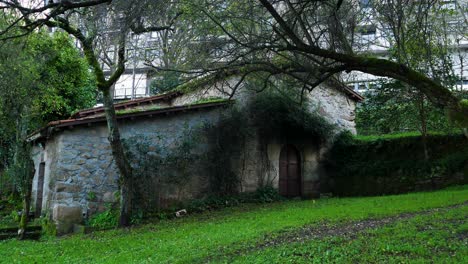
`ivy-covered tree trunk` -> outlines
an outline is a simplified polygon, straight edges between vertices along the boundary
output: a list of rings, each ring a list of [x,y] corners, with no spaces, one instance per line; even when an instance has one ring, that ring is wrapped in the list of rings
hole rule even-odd
[[[33,161],[31,158],[31,149],[29,143],[25,142],[24,138],[25,138],[27,134],[28,120],[19,114],[18,115],[20,116],[17,121],[17,127],[16,144],[12,167],[9,168],[9,174],[13,177],[17,189],[21,195],[23,208],[20,220],[18,234],[18,239],[24,239],[25,237],[30,207],[32,183],[35,171]],[[23,113],[27,113],[27,108],[25,107]]]
[[[427,143],[427,138],[428,134],[427,127],[427,114],[424,95],[418,93],[418,97],[416,102],[417,108],[419,113],[421,138],[423,147],[424,157],[427,162],[429,159],[429,153]]]
[[[57,26],[64,30],[75,37],[81,42],[83,51],[86,59],[93,69],[96,78],[98,91],[102,92],[103,98],[103,102],[108,130],[108,138],[111,148],[113,157],[120,174],[119,178],[120,196],[120,210],[119,227],[129,226],[132,213],[133,195],[132,170],[121,140],[120,132],[118,127],[117,118],[113,102],[113,97],[112,88],[125,70],[125,39],[126,35],[122,34],[116,46],[118,46],[118,60],[117,65],[110,77],[106,80],[103,70],[94,51],[93,43],[93,39],[85,37],[80,29],[74,28],[67,21],[61,20],[59,24],[48,23],[49,26]]]
[[[27,166],[24,171],[28,175],[25,175],[25,180],[23,188],[22,197],[23,210],[21,216],[20,222],[19,225],[18,237],[21,241],[22,240],[24,239],[26,235],[26,231],[29,218],[31,200],[32,180],[34,176],[35,172],[34,166],[32,161],[28,161],[30,162],[26,162]]]
[[[133,196],[132,169],[127,157],[122,143],[119,129],[117,123],[116,113],[113,104],[113,98],[110,87],[109,89],[103,91],[103,101],[108,129],[108,139],[112,150],[112,154],[120,173],[119,183],[120,191],[120,211],[119,226],[122,227],[130,225],[130,221],[132,214]]]

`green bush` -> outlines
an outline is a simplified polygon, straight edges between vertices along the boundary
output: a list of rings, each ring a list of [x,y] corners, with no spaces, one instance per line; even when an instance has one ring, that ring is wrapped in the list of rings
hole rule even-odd
[[[203,199],[199,199],[190,201],[186,206],[188,213],[197,213],[207,211],[215,210],[228,207],[235,206],[240,204],[253,203],[267,203],[284,200],[285,198],[279,195],[278,190],[270,186],[266,186],[258,189],[254,192],[245,193],[241,193],[236,195],[222,196],[211,195]]]
[[[49,216],[46,216],[41,218],[42,233],[43,237],[56,237],[57,232],[55,223],[52,221],[51,221]]]
[[[99,230],[104,229],[109,229],[117,227],[119,217],[119,213],[115,209],[111,208],[108,208],[108,209],[101,213],[94,215],[88,220],[87,225],[91,227],[95,228]]]
[[[468,155],[468,141],[461,135],[430,135],[427,140],[429,159],[425,159],[423,147],[420,136],[410,135],[398,137],[368,138],[364,140],[355,139],[349,134],[343,134],[339,136],[329,154],[327,167],[331,174],[330,187],[335,194],[345,196],[379,195],[386,194],[404,193],[410,191],[436,189],[455,184],[467,183]]]
[[[279,194],[278,190],[270,186],[265,186],[267,187],[258,188],[255,193],[254,199],[258,202],[265,203],[283,200],[284,198]]]

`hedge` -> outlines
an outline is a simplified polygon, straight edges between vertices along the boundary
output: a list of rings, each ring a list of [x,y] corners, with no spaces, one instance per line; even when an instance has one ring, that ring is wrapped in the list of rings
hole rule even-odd
[[[404,193],[413,191],[439,189],[451,185],[468,183],[467,179],[468,171],[468,140],[462,135],[429,135],[427,141],[429,159],[425,159],[421,136],[409,136],[393,138],[378,138],[370,140],[359,140],[346,133],[339,136],[329,153],[327,167],[330,172],[328,186],[334,194],[340,196],[365,196]]]

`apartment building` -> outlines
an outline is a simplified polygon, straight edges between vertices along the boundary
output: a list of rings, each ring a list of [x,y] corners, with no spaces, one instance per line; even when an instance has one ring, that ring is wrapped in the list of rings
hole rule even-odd
[[[450,52],[449,56],[451,60],[453,73],[457,79],[454,89],[459,90],[468,90],[468,0],[451,0],[449,1],[440,1],[441,6],[439,10],[443,15],[441,22],[444,26],[450,42],[449,47]],[[374,16],[373,4],[379,1],[367,0],[359,0],[360,6],[364,12],[365,17],[360,23],[356,37],[356,44],[358,49],[376,56],[383,57],[387,57],[391,46],[391,31],[389,26],[377,21]],[[342,76],[349,87],[358,92],[364,92],[376,86],[382,78],[369,74],[358,72],[354,72]]]

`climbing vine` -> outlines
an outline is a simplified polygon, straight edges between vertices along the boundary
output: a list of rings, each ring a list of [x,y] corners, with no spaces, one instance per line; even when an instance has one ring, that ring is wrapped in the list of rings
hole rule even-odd
[[[187,125],[173,138],[168,135],[152,135],[148,136],[140,135],[125,140],[125,144],[132,162],[138,184],[136,196],[138,203],[142,208],[167,207],[178,201],[164,201],[168,197],[167,190],[173,190],[171,195],[177,192],[177,197],[185,198],[184,192],[191,194],[189,189],[194,177],[198,177],[201,182],[200,187],[203,191],[197,198],[207,195],[217,197],[225,197],[235,195],[244,190],[244,175],[257,173],[259,186],[271,187],[271,182],[264,181],[265,173],[269,171],[271,165],[267,155],[267,146],[270,141],[276,139],[285,140],[289,138],[300,139],[315,139],[318,145],[324,143],[335,132],[335,127],[319,116],[312,105],[305,101],[298,103],[297,98],[290,97],[281,92],[262,92],[245,104],[234,104],[223,110],[217,119],[191,126]],[[254,172],[246,165],[253,157],[256,164]]]

